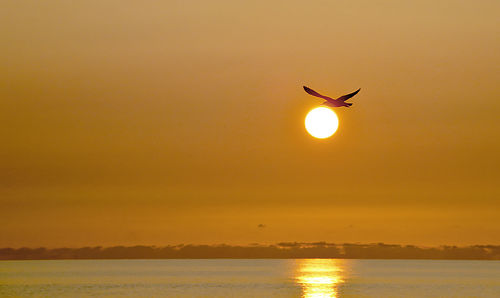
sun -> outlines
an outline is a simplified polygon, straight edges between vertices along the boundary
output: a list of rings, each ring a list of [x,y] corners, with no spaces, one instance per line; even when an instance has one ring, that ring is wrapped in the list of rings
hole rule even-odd
[[[307,115],[305,119],[305,128],[309,134],[316,138],[322,139],[327,138],[333,135],[336,131],[338,127],[339,121],[337,115],[331,109],[324,107],[317,107],[319,108],[312,109]]]

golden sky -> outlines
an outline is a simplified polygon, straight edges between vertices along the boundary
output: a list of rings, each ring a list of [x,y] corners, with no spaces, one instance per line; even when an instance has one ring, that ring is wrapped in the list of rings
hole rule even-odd
[[[12,1],[0,3],[0,246],[61,246],[202,243],[248,244],[287,241],[379,242],[425,245],[452,244],[500,244],[500,87],[499,1],[468,1],[222,1],[210,1]],[[303,92],[302,84],[334,97],[363,88],[351,101],[354,107],[335,109],[341,122],[335,135],[327,140],[314,139],[305,131],[303,121],[308,111],[322,102]]]

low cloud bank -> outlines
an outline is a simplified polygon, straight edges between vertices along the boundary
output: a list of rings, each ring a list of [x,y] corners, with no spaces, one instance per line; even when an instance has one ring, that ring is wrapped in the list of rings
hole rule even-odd
[[[135,246],[127,247],[123,246],[107,247],[59,248],[54,249],[40,248],[0,248],[0,260],[60,259],[189,259],[212,258],[246,258],[250,259],[263,258],[334,258],[357,259],[452,259],[475,260],[500,260],[500,246],[490,245],[479,245],[460,247],[455,246],[421,247],[410,245],[399,245],[379,243],[373,244],[338,244],[322,242],[309,243],[295,242],[285,242],[272,245],[264,245],[254,244],[246,246],[218,245],[177,245],[161,247],[149,246]]]

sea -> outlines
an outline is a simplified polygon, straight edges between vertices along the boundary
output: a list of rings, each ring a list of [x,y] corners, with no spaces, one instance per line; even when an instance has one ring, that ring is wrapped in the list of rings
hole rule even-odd
[[[500,297],[500,261],[430,260],[367,260],[345,259],[171,259],[167,260],[52,260],[0,261],[0,297],[118,297],[122,296],[141,297]]]

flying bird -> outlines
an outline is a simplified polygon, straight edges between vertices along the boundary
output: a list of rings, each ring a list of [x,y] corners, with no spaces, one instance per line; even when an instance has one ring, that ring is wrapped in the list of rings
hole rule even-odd
[[[335,99],[322,95],[315,91],[305,86],[303,86],[304,89],[308,94],[327,100],[321,104],[324,105],[332,107],[343,107],[341,106],[349,107],[353,104],[351,103],[346,103],[345,101],[357,94],[360,90],[360,89],[356,90],[356,91],[346,95],[340,97],[336,99]]]

